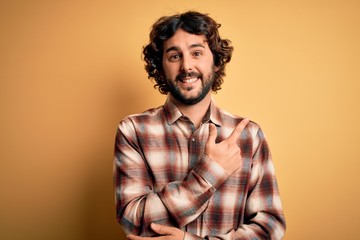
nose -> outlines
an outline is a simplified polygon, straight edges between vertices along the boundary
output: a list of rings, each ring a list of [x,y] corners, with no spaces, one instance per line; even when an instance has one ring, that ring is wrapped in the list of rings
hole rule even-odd
[[[189,71],[193,70],[194,66],[193,68],[193,61],[191,57],[187,55],[184,54],[182,59],[181,70],[185,72],[189,72]]]

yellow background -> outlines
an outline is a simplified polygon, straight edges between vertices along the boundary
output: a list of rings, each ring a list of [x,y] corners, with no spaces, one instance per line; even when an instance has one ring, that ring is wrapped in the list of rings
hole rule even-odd
[[[112,184],[113,143],[117,124],[125,115],[139,112],[162,104],[165,98],[154,89],[143,68],[140,49],[147,43],[150,26],[158,17],[192,9],[208,13],[223,25],[220,30],[223,37],[231,39],[235,48],[232,62],[228,66],[223,88],[215,97],[217,104],[237,115],[248,116],[262,126],[268,138],[273,155],[288,227],[284,240],[321,239],[358,239],[360,180],[360,152],[359,148],[360,124],[359,98],[360,86],[360,1],[340,0],[279,1],[259,0],[207,1],[203,0],[105,1],[40,1],[0,0],[0,6],[0,213],[0,239],[75,239],[125,239],[121,229],[116,222]]]

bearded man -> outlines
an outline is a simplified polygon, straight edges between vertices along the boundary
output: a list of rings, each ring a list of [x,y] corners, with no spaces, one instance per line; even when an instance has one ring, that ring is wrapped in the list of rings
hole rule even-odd
[[[225,74],[225,66],[231,59],[233,48],[230,41],[220,37],[218,30],[220,25],[208,15],[192,11],[170,16],[162,17],[154,23],[150,35],[150,43],[143,48],[143,53],[149,78],[154,79],[160,93],[168,95],[164,105],[138,114],[128,116],[122,120],[118,126],[115,145],[114,177],[117,217],[129,240],[169,239],[173,240],[194,239],[282,239],[286,226],[272,160],[267,142],[259,125],[249,119],[232,115],[215,105],[211,93],[220,90]]]

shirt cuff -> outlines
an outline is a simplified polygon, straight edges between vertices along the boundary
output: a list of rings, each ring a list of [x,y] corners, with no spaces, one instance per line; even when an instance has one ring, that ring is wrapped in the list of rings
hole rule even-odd
[[[229,177],[224,168],[220,166],[217,162],[209,157],[208,157],[205,153],[193,170],[195,172],[198,174],[207,181],[216,189],[218,189]]]

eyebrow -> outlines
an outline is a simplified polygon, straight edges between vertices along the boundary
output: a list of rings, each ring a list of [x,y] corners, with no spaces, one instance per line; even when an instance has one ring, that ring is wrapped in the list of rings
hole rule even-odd
[[[178,51],[181,49],[175,46],[172,46],[165,50],[165,53],[167,53],[171,51]],[[205,46],[204,45],[200,43],[198,43],[190,45],[190,49],[193,48],[200,47],[205,49]]]

